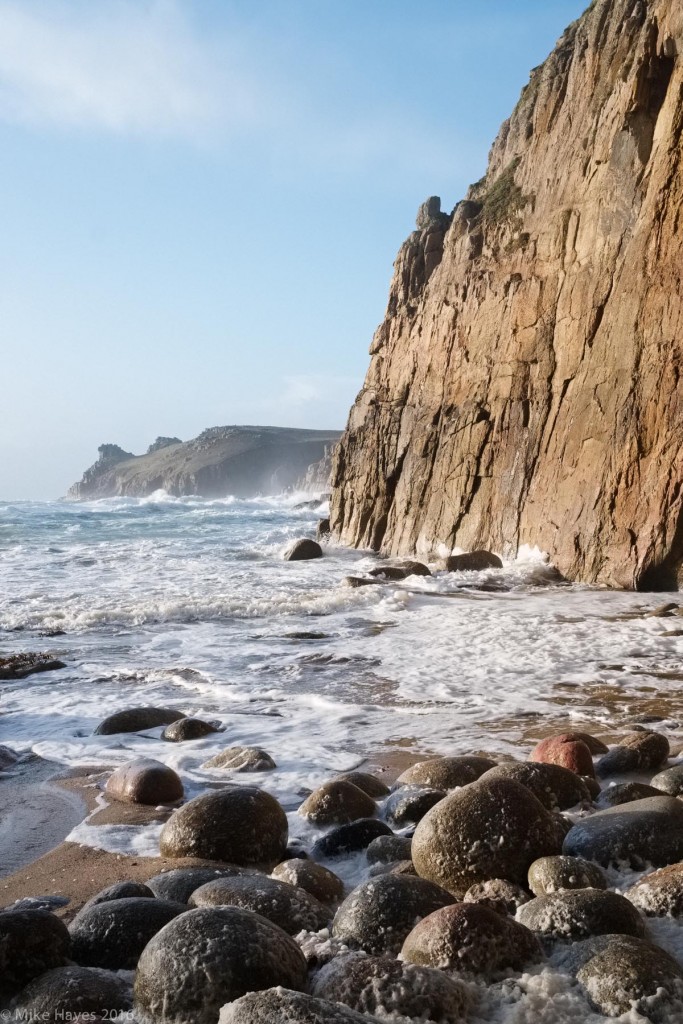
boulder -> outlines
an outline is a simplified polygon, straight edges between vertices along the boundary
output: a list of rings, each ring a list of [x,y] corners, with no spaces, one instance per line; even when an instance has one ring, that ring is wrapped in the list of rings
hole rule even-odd
[[[627,862],[634,868],[641,870],[649,864],[660,867],[683,859],[683,804],[674,797],[662,796],[638,800],[602,811],[579,821],[571,828],[564,841],[563,852],[571,856],[579,856],[606,866]]]
[[[319,787],[303,802],[299,809],[299,814],[316,825],[346,824],[359,819],[371,817],[376,813],[376,806],[372,798],[352,783],[333,779]]]
[[[417,877],[417,873],[411,860],[400,860],[386,863],[378,862],[371,866],[369,873],[369,877],[374,877],[385,874],[400,875],[411,875]]]
[[[324,867],[310,860],[294,858],[284,861],[275,867],[271,874],[272,878],[303,890],[310,894],[323,903],[335,903],[343,897],[344,891],[344,883],[338,876]]]
[[[381,836],[394,836],[393,830],[384,822],[370,818],[366,818],[337,827],[316,841],[312,850],[313,857],[320,859],[339,856],[348,853],[366,849],[373,840]]]
[[[452,897],[441,888],[423,879],[406,875],[386,874],[365,882],[354,889],[341,905],[335,916],[332,929],[333,936],[342,941],[352,949],[360,949],[371,954],[398,953],[406,937],[417,921],[452,902]]]
[[[591,795],[583,779],[567,768],[555,764],[528,762],[511,762],[498,765],[481,776],[482,780],[503,779],[511,779],[525,786],[549,810],[564,810],[583,803],[590,803]]]
[[[530,866],[528,874],[528,885],[535,896],[543,896],[566,890],[577,890],[590,888],[603,890],[607,888],[607,879],[601,868],[596,864],[580,858],[560,855],[540,858]]]
[[[645,730],[639,730],[625,736],[618,745],[610,749],[596,764],[596,773],[599,778],[604,778],[612,775],[633,772],[655,770],[665,764],[670,752],[668,740],[662,733]]]
[[[461,757],[440,757],[416,763],[401,774],[397,780],[397,786],[413,784],[446,790],[463,787],[477,780],[486,772],[496,766],[494,762],[484,757],[472,756]]]
[[[330,534],[330,522],[329,518],[323,518],[318,523],[316,529],[316,537],[317,541],[323,541],[329,538]]]
[[[251,787],[230,787],[223,790],[205,794],[195,798],[174,812],[161,831],[160,848],[162,856],[174,858],[185,857],[196,857],[244,866],[261,866],[270,870],[281,860],[287,847],[288,825],[286,814],[275,798],[262,790]]]
[[[499,556],[489,551],[483,550],[477,550],[469,552],[450,556],[445,559],[445,567],[447,572],[464,571],[474,571],[483,570],[491,568],[503,568],[503,563]]]
[[[643,920],[637,909],[624,897],[614,892],[598,889],[588,888],[562,891],[536,897],[519,909],[516,919],[545,940],[573,942],[597,935],[610,934],[623,934],[644,938],[645,928]]]
[[[503,971],[519,970],[543,958],[540,944],[531,931],[510,918],[480,903],[458,903],[439,910],[415,925],[406,938],[401,951],[401,958],[410,963],[442,969],[447,968],[492,977]]]
[[[381,1019],[391,1018],[395,1015],[405,1019],[458,1022],[463,1019],[469,1006],[469,999],[465,986],[435,969],[420,967],[385,957],[369,956],[362,953],[349,953],[337,957],[322,968],[315,978],[312,990],[314,995],[335,1003],[342,1003],[363,1014],[379,1014]]]
[[[223,1007],[219,1019],[219,1024],[368,1024],[368,1017],[357,1013],[350,1008],[309,995],[277,988],[266,991],[251,993]]]
[[[583,740],[574,738],[575,734],[570,733],[548,737],[541,741],[534,749],[529,756],[529,761],[561,766],[579,776],[594,776],[595,772],[591,752],[588,746]]]
[[[165,728],[162,734],[162,739],[171,742],[181,742],[195,740],[220,731],[216,725],[197,718],[184,717],[173,722]]]
[[[381,799],[389,795],[390,790],[382,781],[375,776],[364,772],[352,771],[341,774],[336,777],[336,781],[341,781],[348,782],[356,786],[374,800]]]
[[[90,1021],[105,1019],[112,1011],[127,1012],[132,1009],[132,985],[120,975],[108,970],[77,966],[65,966],[47,971],[24,988],[15,999],[13,1006],[17,1019],[47,1022],[51,1024],[73,1020],[79,1015],[87,1015]]]
[[[0,910],[0,991],[16,992],[37,977],[54,968],[64,966],[70,956],[70,937],[66,925],[48,910]]]
[[[616,806],[653,796],[658,796],[663,792],[650,785],[636,782],[628,782],[609,785],[602,789],[596,803],[600,809]]]
[[[168,708],[148,707],[137,707],[118,712],[107,717],[98,725],[94,732],[95,735],[109,735],[144,731],[161,726],[168,725],[184,717],[183,713]]]
[[[289,561],[300,560],[309,560],[319,558],[323,556],[323,552],[320,544],[313,540],[307,538],[303,538],[296,541],[288,547],[283,556],[285,560]]]
[[[238,772],[260,772],[274,770],[277,766],[271,756],[261,748],[246,746],[236,746],[225,749],[203,764],[201,768],[218,768]]]
[[[378,837],[369,844],[366,851],[366,856],[369,864],[382,863],[390,863],[405,860],[412,860],[411,849],[412,841],[407,837],[392,835]]]
[[[191,910],[172,921],[149,942],[140,958],[135,980],[135,1009],[142,1024],[216,1024],[221,1007],[250,992],[256,992],[279,986],[292,989],[303,989],[306,978],[306,960],[293,939],[271,922],[257,914],[234,907],[214,907]]]
[[[87,901],[81,909],[81,911],[99,904],[116,900],[133,897],[138,898],[153,898],[155,894],[150,887],[142,883],[131,881],[123,881],[107,887],[96,894]]]
[[[566,741],[575,741],[582,742],[586,745],[593,756],[601,755],[607,753],[610,748],[602,740],[590,734],[580,731],[573,730],[558,735],[564,737]],[[545,739],[552,739],[557,738],[552,736]],[[538,746],[545,741],[541,740]]]
[[[499,878],[525,885],[529,866],[539,857],[559,853],[561,844],[555,819],[526,787],[510,779],[495,779],[487,781],[480,780],[447,797],[428,812],[417,826],[412,842],[412,858],[419,875],[440,885],[459,898],[475,883]]]
[[[112,970],[130,970],[134,969],[143,950],[151,938],[170,921],[188,909],[184,904],[150,898],[129,897],[112,901],[107,901],[82,909],[69,925],[72,947],[71,958],[81,966],[106,968]]]
[[[464,903],[481,903],[498,912],[515,916],[517,909],[531,898],[528,892],[520,886],[503,879],[492,879],[485,882],[476,883],[467,890],[464,897]]]
[[[271,921],[289,934],[295,935],[304,930],[317,932],[329,923],[331,916],[330,910],[309,893],[286,882],[261,875],[244,875],[217,879],[207,883],[194,891],[189,900],[190,905],[197,907],[224,906],[233,906],[254,912]]]
[[[683,792],[683,764],[679,764],[653,775],[651,782],[651,786],[655,789],[673,796],[680,796]]]
[[[419,822],[429,810],[447,795],[446,791],[417,785],[407,785],[396,790],[389,796],[384,807],[384,815],[392,826],[401,827]]]
[[[184,792],[180,778],[174,770],[160,762],[150,758],[138,758],[127,762],[113,772],[107,781],[105,791],[108,796],[119,801],[156,806],[160,804],[173,803],[183,798]]]
[[[625,897],[647,916],[658,916],[683,917],[683,862],[679,862],[650,873],[641,879],[624,893]]]
[[[32,674],[55,670],[66,667],[66,663],[47,653],[41,652],[27,652],[0,658],[0,681],[22,679]]]
[[[643,1019],[655,1024],[670,1024],[683,1017],[683,970],[676,961],[660,948],[633,936],[617,935],[602,935],[569,945],[561,960],[561,966],[574,975],[585,992],[590,1004],[597,1012],[610,1017],[619,1017],[623,1014],[641,1013]]]
[[[432,575],[428,567],[420,562],[409,561],[396,565],[384,565],[370,570],[369,575],[375,577],[393,581],[401,581],[413,576],[421,576],[426,577]]]
[[[4,772],[12,769],[16,764],[18,760],[18,755],[8,747],[0,744],[0,772]]]
[[[202,867],[180,868],[164,872],[150,878],[146,884],[156,898],[182,903],[187,903],[193,892],[202,885],[221,877],[231,877],[244,874],[247,869],[236,865],[217,865]]]

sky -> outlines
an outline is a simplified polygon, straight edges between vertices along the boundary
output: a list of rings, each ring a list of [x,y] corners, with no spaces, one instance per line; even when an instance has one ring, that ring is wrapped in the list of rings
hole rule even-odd
[[[342,429],[366,371],[371,334],[383,317],[396,250],[413,228],[418,204],[437,194],[448,211],[485,172],[488,149],[534,67],[546,57],[566,25],[580,14],[588,0],[235,0],[0,0],[0,380],[0,499],[58,498],[97,457],[97,446],[107,441],[139,454],[160,434],[190,439],[208,426],[238,423]]]

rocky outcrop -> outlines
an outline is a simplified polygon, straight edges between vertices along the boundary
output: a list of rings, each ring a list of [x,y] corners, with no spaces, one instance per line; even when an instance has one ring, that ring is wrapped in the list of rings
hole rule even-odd
[[[674,589],[683,581],[683,9],[677,0],[595,0],[582,18],[567,29],[548,60],[536,70],[492,148],[487,173],[447,217],[433,198],[419,210],[417,228],[398,252],[386,317],[372,340],[370,368],[335,456],[331,528],[345,542],[391,554],[484,548],[512,556],[522,544],[539,545],[569,578],[646,589]]]
[[[100,446],[100,458],[68,492],[68,498],[89,499],[116,496],[146,496],[157,490],[163,490],[175,496],[194,495],[211,498],[232,495],[240,497],[279,493],[295,487],[308,474],[321,476],[320,462],[340,436],[339,432],[256,426],[211,427],[195,439],[184,443],[175,438],[158,437],[144,456],[135,456],[113,444]]]

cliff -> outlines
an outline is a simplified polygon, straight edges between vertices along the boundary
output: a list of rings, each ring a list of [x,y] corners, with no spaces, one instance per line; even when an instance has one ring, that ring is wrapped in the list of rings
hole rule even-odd
[[[145,455],[135,456],[114,445],[102,445],[99,450],[100,458],[68,492],[68,498],[87,499],[117,496],[146,496],[161,488],[174,496],[195,495],[212,498],[230,495],[241,497],[278,493],[296,486],[315,466],[328,456],[329,447],[338,440],[340,432],[254,426],[209,428],[195,439],[184,443],[175,438],[160,437],[151,445]]]
[[[398,252],[386,317],[372,340],[370,368],[337,451],[333,473],[332,529],[344,542],[393,554],[488,547],[510,556],[523,544],[539,545],[569,578],[626,587],[669,590],[683,582],[683,298],[683,6],[679,0],[596,0],[580,20],[569,27],[544,65],[534,70],[517,106],[493,145],[486,175],[447,216],[433,198],[419,210],[417,228]]]

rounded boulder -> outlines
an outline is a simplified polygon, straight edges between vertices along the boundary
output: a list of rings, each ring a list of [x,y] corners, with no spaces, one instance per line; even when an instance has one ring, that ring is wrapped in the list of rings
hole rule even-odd
[[[547,810],[565,810],[579,804],[591,802],[591,794],[584,780],[567,768],[554,764],[526,761],[528,762],[512,762],[499,765],[482,775],[483,780],[502,779],[511,779],[523,785],[532,792]]]
[[[51,969],[65,965],[70,953],[71,942],[69,933],[63,921],[47,910],[0,910],[0,987],[12,991],[17,991],[35,978]]]
[[[160,854],[171,858],[194,857],[244,866],[262,866],[270,870],[282,859],[287,846],[288,826],[286,814],[276,799],[259,788],[235,786],[197,797],[178,809],[164,825],[160,839]]]
[[[548,737],[541,741],[534,749],[529,756],[529,761],[557,765],[564,768],[580,776],[595,776],[595,770],[590,749],[584,740],[574,738],[575,734],[569,733]]]
[[[499,878],[525,885],[529,866],[540,857],[559,853],[561,845],[557,822],[526,787],[508,778],[476,782],[449,796],[434,807],[417,826],[412,842],[412,858],[419,875],[441,886],[460,899],[473,884]]]
[[[13,1006],[18,1019],[58,1023],[72,1020],[79,1015],[88,1015],[89,1021],[105,1019],[105,1013],[126,1012],[132,1010],[132,988],[126,980],[112,971],[78,966],[66,966],[48,971],[33,981],[17,996]]]
[[[300,815],[316,825],[346,824],[359,819],[371,817],[377,812],[374,800],[352,783],[338,780],[334,780],[324,784],[314,791],[302,804],[299,809]]]
[[[436,885],[423,879],[408,875],[384,874],[363,883],[353,890],[338,909],[333,922],[332,935],[353,949],[360,949],[371,954],[398,953],[405,939],[417,921],[452,903],[452,896]]]
[[[115,713],[105,718],[95,729],[95,735],[111,735],[144,731],[161,726],[165,726],[184,717],[183,713],[172,709],[155,707],[138,707]]]
[[[360,953],[348,953],[335,958],[318,972],[313,985],[313,994],[334,1003],[342,1003],[363,1014],[379,1014],[381,1019],[391,1018],[396,1015],[402,1018],[435,1021],[460,1021],[465,1015],[469,1006],[468,993],[463,985],[439,971],[383,957],[370,956]]]
[[[341,899],[344,893],[344,883],[336,874],[324,867],[308,859],[293,858],[283,862],[275,867],[271,874],[272,878],[296,887],[305,891],[323,903],[334,903]]]
[[[323,552],[322,548],[318,542],[308,538],[304,538],[296,541],[286,550],[283,556],[284,560],[288,561],[307,560],[315,559],[323,557]]]
[[[440,757],[416,763],[401,774],[397,780],[397,786],[418,785],[442,790],[446,790],[463,787],[477,780],[486,772],[495,767],[495,762],[486,758],[475,756],[464,756],[460,757]]]
[[[201,768],[218,768],[235,772],[263,772],[275,769],[276,765],[272,757],[264,750],[260,748],[247,746],[236,746],[225,749],[203,764]]]
[[[577,890],[566,890],[537,897],[521,907],[517,915],[519,921],[545,940],[573,942],[597,935],[608,934],[623,934],[642,938],[645,933],[644,922],[638,910],[624,897],[614,892],[590,888]]]
[[[196,867],[172,869],[154,876],[147,881],[146,886],[156,898],[182,903],[187,903],[192,893],[201,886],[218,878],[244,874],[247,869],[234,865]]]
[[[601,868],[596,864],[580,858],[563,855],[539,858],[530,866],[528,874],[528,885],[535,896],[543,896],[566,890],[590,889],[607,889],[607,879]]]
[[[183,798],[184,792],[180,778],[174,770],[158,761],[150,758],[139,758],[125,763],[112,773],[106,783],[105,791],[107,795],[118,801],[155,806],[161,804],[173,803]]]
[[[134,969],[143,950],[151,938],[170,921],[188,909],[184,904],[150,898],[139,898],[131,897],[96,904],[80,911],[69,925],[69,931],[72,943],[72,959],[81,966],[96,967],[114,970],[130,970]]]
[[[221,1007],[250,992],[257,992],[279,986],[290,989],[303,989],[306,978],[306,960],[292,938],[271,922],[254,913],[234,907],[217,907],[191,910],[177,918],[155,935],[145,948],[139,962],[134,987],[136,1012],[142,1024],[216,1024]]]
[[[277,988],[269,991],[251,993],[223,1007],[221,1011],[218,1024],[368,1024],[368,1018],[345,1006],[302,993]]]
[[[219,906],[233,906],[259,914],[277,925],[290,935],[298,934],[301,930],[317,932],[330,922],[331,911],[309,893],[286,882],[261,875],[245,875],[214,880],[196,889],[190,897],[189,904],[196,907]]]
[[[162,739],[171,742],[184,742],[199,739],[211,734],[219,731],[218,727],[199,718],[184,717],[173,722],[165,728],[162,734]]]
[[[480,903],[459,903],[442,909],[427,917],[415,926],[406,938],[401,951],[401,958],[410,963],[442,969],[454,969],[491,978],[502,971],[523,969],[527,965],[543,959],[542,948],[532,932],[512,919]]]

